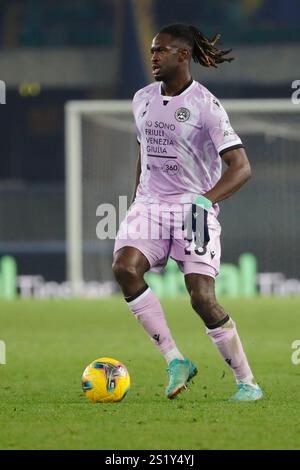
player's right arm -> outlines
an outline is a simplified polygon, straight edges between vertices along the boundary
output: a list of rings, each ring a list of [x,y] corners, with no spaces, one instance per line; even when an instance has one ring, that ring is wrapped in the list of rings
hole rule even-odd
[[[134,191],[132,196],[131,203],[131,204],[135,201],[137,189],[140,181],[141,169],[141,153],[140,146],[141,138],[141,134],[139,126],[139,121],[138,117],[140,114],[139,109],[140,105],[144,103],[143,93],[143,89],[136,92],[133,98],[132,105],[133,114],[135,123],[136,134],[137,142],[139,145],[139,152],[138,157],[136,163],[136,174]]]
[[[140,181],[141,169],[141,153],[139,150],[139,154],[136,163],[136,175],[135,186],[131,202],[131,204],[133,203],[136,197],[136,194],[138,186]]]

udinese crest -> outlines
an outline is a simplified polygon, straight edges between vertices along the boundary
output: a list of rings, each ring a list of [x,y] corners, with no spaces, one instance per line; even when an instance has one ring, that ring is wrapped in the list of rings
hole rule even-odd
[[[180,122],[184,122],[188,120],[190,116],[190,111],[186,108],[182,107],[178,109],[177,109],[175,113],[175,119]]]

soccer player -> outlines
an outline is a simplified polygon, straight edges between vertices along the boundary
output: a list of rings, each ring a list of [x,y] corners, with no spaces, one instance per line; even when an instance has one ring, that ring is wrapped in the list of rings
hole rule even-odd
[[[237,382],[237,392],[230,398],[237,401],[250,401],[262,399],[262,392],[255,380],[241,343],[235,323],[218,303],[215,296],[215,278],[219,272],[220,260],[220,225],[217,219],[219,211],[218,203],[236,192],[251,176],[251,169],[242,142],[231,126],[226,113],[220,102],[201,84],[192,79],[190,69],[191,59],[209,68],[233,59],[226,55],[230,52],[216,48],[219,34],[209,41],[196,27],[179,24],[175,24],[163,28],[154,38],[151,47],[152,68],[155,81],[137,92],[133,100],[133,109],[140,149],[137,162],[136,185],[132,204],[125,219],[121,224],[115,243],[113,268],[114,274],[122,290],[128,306],[167,361],[169,378],[166,394],[168,398],[173,398],[187,386],[187,382],[197,373],[196,365],[179,351],[168,327],[161,304],[144,280],[144,275],[149,269],[158,271],[165,265],[169,256],[176,260],[179,267],[184,274],[186,287],[190,297],[192,306],[205,324],[207,333],[223,358],[232,370]],[[145,229],[147,236],[137,238],[132,236],[139,226]],[[171,220],[168,238],[162,235],[167,227],[166,219]],[[228,167],[221,173],[222,159]]]

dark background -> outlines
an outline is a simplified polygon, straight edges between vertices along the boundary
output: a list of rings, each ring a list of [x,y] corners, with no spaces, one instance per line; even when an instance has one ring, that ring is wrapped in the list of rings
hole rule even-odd
[[[135,2],[124,0],[66,0],[54,1],[23,0],[2,1],[0,3],[0,79],[6,82],[6,105],[0,105],[1,153],[0,178],[0,255],[9,254],[16,256],[19,274],[43,274],[46,279],[65,280],[65,271],[64,106],[68,100],[77,99],[131,98],[134,91],[148,82],[146,37],[141,39],[141,29],[154,35],[162,25],[174,22],[184,22],[196,25],[208,36],[221,32],[224,48],[232,47],[237,62],[223,79],[223,72],[209,74],[203,70],[203,83],[220,98],[289,98],[291,94],[291,81],[300,77],[296,75],[300,54],[300,0],[231,1],[219,0],[202,1],[194,0]],[[253,73],[253,57],[257,58]],[[151,14],[144,16],[148,7]],[[238,64],[244,64],[242,72]],[[93,54],[88,61],[87,53]]]

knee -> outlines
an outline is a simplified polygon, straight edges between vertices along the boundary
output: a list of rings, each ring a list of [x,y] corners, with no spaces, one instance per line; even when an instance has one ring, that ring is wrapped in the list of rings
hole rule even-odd
[[[204,315],[206,316],[210,314],[215,308],[217,304],[215,297],[211,293],[207,292],[204,292],[200,290],[196,290],[198,291],[192,291],[190,294],[192,308],[201,316]]]
[[[120,285],[123,285],[127,281],[131,282],[136,280],[139,278],[139,274],[137,269],[135,266],[128,263],[124,263],[124,262],[120,260],[117,260],[113,262],[112,268],[115,278]]]

